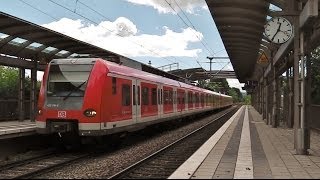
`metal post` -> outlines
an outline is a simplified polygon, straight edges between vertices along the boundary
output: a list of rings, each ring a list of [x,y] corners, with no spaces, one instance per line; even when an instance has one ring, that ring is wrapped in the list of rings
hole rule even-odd
[[[25,118],[25,69],[20,68],[19,71],[19,94],[18,98],[19,98],[18,104],[19,108],[19,121],[23,121]]]

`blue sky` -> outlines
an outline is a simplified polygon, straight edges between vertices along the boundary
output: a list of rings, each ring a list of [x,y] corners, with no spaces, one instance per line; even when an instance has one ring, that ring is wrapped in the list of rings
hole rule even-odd
[[[152,66],[157,67],[171,63],[178,62],[181,69],[200,67],[200,65],[207,70],[209,70],[209,64],[204,62],[208,61],[207,56],[228,56],[225,50],[219,34],[210,13],[204,0],[106,0],[52,0],[53,2],[49,0],[12,0],[3,2],[0,7],[1,11],[34,23],[38,24],[101,47],[144,63],[152,62]],[[211,69],[219,70],[226,65],[224,70],[233,70],[231,64],[226,64],[227,60],[216,60],[220,63],[214,63]],[[228,80],[231,87],[240,87],[238,80]],[[93,8],[96,12],[92,11],[88,7]],[[179,19],[179,14],[183,20]]]

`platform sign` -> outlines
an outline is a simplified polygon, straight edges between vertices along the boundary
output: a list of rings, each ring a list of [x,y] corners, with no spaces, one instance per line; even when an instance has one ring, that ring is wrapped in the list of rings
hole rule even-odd
[[[262,52],[259,58],[258,63],[261,64],[268,64],[269,61],[265,53],[263,52]]]

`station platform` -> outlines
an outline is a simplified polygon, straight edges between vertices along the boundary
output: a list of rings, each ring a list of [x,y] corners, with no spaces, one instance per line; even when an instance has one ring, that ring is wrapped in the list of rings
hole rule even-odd
[[[304,179],[311,178],[320,178],[320,136],[317,132],[311,131],[311,147],[309,150],[309,155],[296,155],[294,148],[294,129],[272,128],[264,123],[260,114],[251,106],[242,106],[215,134],[186,161],[168,178],[171,179],[245,179],[289,179],[296,178]]]
[[[22,121],[6,121],[0,122],[0,139],[4,139],[17,137],[31,135],[36,133],[36,123],[29,120],[26,120]]]

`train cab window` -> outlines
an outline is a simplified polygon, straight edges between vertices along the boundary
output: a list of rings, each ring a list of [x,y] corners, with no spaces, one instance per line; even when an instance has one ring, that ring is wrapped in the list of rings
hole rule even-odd
[[[149,88],[145,87],[143,87],[142,90],[142,104],[144,105],[148,105],[149,103]]]
[[[112,77],[112,94],[116,94],[116,77]]]
[[[122,87],[122,105],[125,106],[130,106],[130,98],[131,100],[130,95],[130,86],[126,84],[123,84]]]
[[[157,89],[156,88],[152,88],[151,92],[152,98],[151,96],[152,104],[152,105],[156,105],[157,103]]]

